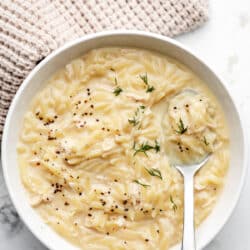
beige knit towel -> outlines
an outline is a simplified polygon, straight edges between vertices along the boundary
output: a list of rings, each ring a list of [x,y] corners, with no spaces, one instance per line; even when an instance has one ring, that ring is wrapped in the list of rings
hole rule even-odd
[[[165,35],[172,36],[189,31],[203,23],[207,18],[207,0],[103,0],[0,0],[0,139],[6,114],[11,101],[18,88],[24,79],[36,64],[54,50],[68,41],[87,34],[103,30],[123,28],[128,29],[132,29],[147,30]]]

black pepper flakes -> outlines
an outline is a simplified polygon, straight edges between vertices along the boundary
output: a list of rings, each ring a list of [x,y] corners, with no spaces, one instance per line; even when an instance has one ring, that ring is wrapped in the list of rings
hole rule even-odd
[[[69,206],[69,203],[67,202],[64,203],[65,206]]]
[[[88,212],[88,216],[91,217],[93,215],[89,213]]]
[[[56,140],[57,138],[52,136],[48,136],[48,138],[46,139],[51,140]]]

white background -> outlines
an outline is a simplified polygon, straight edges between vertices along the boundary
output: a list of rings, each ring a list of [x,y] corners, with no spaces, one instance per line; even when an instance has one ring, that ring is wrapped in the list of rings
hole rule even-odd
[[[250,106],[250,0],[210,0],[210,20],[201,28],[193,32],[177,37],[176,39],[192,49],[197,54],[206,62],[223,78],[224,78],[244,117],[248,131],[250,128],[250,112],[248,111]],[[250,172],[249,170],[241,198],[233,215],[220,233],[205,250],[250,250]],[[0,167],[0,250],[46,250],[21,222],[19,222],[9,200],[2,176]]]

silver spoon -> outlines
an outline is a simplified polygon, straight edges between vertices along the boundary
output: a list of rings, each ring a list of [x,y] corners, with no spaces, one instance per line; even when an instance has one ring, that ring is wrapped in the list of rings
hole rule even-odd
[[[184,205],[183,226],[183,233],[182,246],[181,250],[195,250],[196,248],[195,232],[194,219],[194,177],[198,170],[200,170],[206,163],[208,161],[211,154],[208,154],[202,161],[196,164],[190,165],[174,165],[179,171],[182,175],[184,179]]]
[[[196,250],[195,228],[194,221],[194,177],[198,170],[199,170],[205,165],[209,158],[211,154],[212,153],[209,153],[198,163],[190,165],[189,164],[183,165],[173,164],[174,167],[178,169],[178,171],[182,174],[184,181],[184,203],[183,226],[183,231],[182,246],[181,250]],[[187,88],[176,95],[178,95],[181,93],[188,93],[192,95],[197,95],[198,93],[197,91],[193,89]]]

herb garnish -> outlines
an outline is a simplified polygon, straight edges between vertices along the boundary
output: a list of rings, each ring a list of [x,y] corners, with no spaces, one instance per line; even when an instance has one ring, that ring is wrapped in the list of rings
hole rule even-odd
[[[160,150],[160,146],[157,140],[155,140],[155,147],[154,148],[156,152],[159,152]]]
[[[139,112],[139,108],[136,109],[138,110],[136,110],[133,118],[132,119],[128,119],[128,122],[134,126],[136,126],[139,122],[139,117],[138,116]]]
[[[170,201],[172,204],[172,208],[175,212],[177,210],[177,206],[173,200],[173,198],[171,194],[170,196]]]
[[[139,123],[139,121],[140,109],[144,110],[141,112],[144,113],[145,106],[140,106],[140,108],[139,106],[135,112],[134,117],[132,119],[128,119],[128,122],[134,126],[138,125]]]
[[[138,184],[144,187],[144,188],[149,187],[150,187],[150,185],[139,182],[141,181],[135,180],[133,182]]]
[[[209,144],[209,142],[207,140],[205,136],[204,135],[203,140],[204,143],[207,147]]]
[[[179,122],[177,125],[178,126],[178,130],[174,130],[178,133],[181,134],[183,134],[187,131],[188,127],[185,127],[183,122],[181,118],[180,117]]]
[[[118,82],[116,76],[115,79],[115,85],[118,85]]]
[[[157,140],[155,140],[155,146],[150,145],[146,142],[141,144],[140,146],[139,144],[139,148],[136,149],[136,147],[135,149],[136,145],[135,141],[134,144],[133,149],[135,150],[134,157],[137,153],[141,152],[145,154],[147,156],[148,156],[146,152],[147,151],[152,150],[150,149],[154,149],[156,153],[160,151],[160,146]]]
[[[146,75],[140,75],[141,80],[145,83],[147,87],[146,92],[148,92],[146,93],[151,92],[155,90],[154,86],[150,86],[148,82],[148,80],[147,73],[144,74]]]
[[[139,122],[136,117],[135,115],[133,118],[134,119],[128,119],[128,122],[134,126],[136,126]]]
[[[146,171],[152,176],[154,176],[160,178],[162,180],[163,180],[162,175],[160,171],[161,170],[159,170],[155,168],[150,168],[152,169],[145,168]]]
[[[116,96],[117,96],[123,91],[118,85],[113,92],[115,95]],[[115,77],[115,79],[116,79],[116,78]]]

